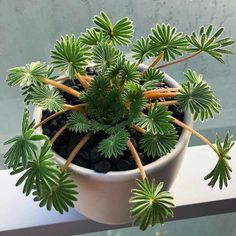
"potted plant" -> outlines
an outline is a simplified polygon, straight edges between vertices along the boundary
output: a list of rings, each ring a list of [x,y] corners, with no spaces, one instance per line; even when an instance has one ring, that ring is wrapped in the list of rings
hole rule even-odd
[[[56,42],[52,55],[51,66],[41,62],[33,62],[24,66],[10,69],[7,79],[8,86],[21,85],[27,106],[32,103],[35,107],[34,121],[30,121],[28,108],[25,108],[22,124],[22,133],[4,143],[12,145],[4,157],[6,166],[12,169],[12,174],[21,174],[16,186],[23,184],[23,194],[33,194],[40,207],[46,206],[49,211],[53,208],[62,213],[75,205],[78,210],[90,218],[103,223],[116,224],[127,223],[132,218],[134,223],[144,230],[150,225],[154,225],[159,222],[163,223],[165,218],[173,215],[174,202],[171,193],[167,191],[175,177],[192,133],[212,148],[217,159],[216,165],[205,178],[213,188],[218,181],[220,188],[227,185],[230,178],[229,152],[233,144],[232,134],[227,133],[222,143],[217,135],[215,146],[206,138],[192,128],[192,119],[208,120],[220,111],[221,107],[210,86],[197,72],[189,70],[184,74],[186,81],[180,84],[159,69],[184,61],[204,53],[224,63],[223,54],[233,54],[226,48],[235,42],[230,38],[221,38],[224,28],[214,31],[212,26],[201,27],[199,33],[194,32],[190,35],[186,35],[167,24],[157,24],[148,37],[139,39],[134,43],[130,42],[134,32],[132,22],[126,17],[113,24],[105,13],[101,12],[94,20],[95,27],[87,30],[78,37],[66,35]],[[135,62],[129,61],[117,46],[127,46],[131,45]],[[153,63],[144,66],[145,59],[154,57]]]

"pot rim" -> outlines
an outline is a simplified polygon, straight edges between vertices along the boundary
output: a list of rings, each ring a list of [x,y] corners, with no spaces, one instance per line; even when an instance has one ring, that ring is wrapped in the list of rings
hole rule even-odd
[[[124,171],[110,171],[107,173],[103,173],[95,172],[94,170],[79,166],[73,163],[71,163],[68,169],[80,175],[96,179],[96,181],[106,181],[110,182],[123,181],[129,179],[135,179],[140,177],[140,173],[138,168],[130,170]],[[169,163],[178,156],[178,155],[185,147],[188,143],[191,133],[184,129],[183,129],[178,141],[174,149],[168,154],[159,158],[159,159],[151,163],[144,166],[147,175],[152,172],[156,169],[160,169],[161,168]],[[33,113],[33,117],[38,124],[41,120],[42,114],[42,108],[36,106]],[[179,83],[171,77],[165,73],[164,74],[165,76],[164,81],[174,87],[180,87]],[[191,113],[188,111],[184,113],[184,121],[187,125],[192,126],[193,124],[193,119]],[[54,158],[59,165],[65,165],[66,160],[51,149],[54,154]],[[147,68],[147,65],[141,64],[139,69],[143,70]],[[42,133],[41,125],[36,131],[36,133]]]

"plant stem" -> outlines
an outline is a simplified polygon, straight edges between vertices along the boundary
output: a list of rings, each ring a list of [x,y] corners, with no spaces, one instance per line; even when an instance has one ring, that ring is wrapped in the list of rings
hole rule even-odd
[[[85,103],[81,104],[75,105],[64,104],[64,106],[63,106],[65,110],[71,110],[85,112],[85,107],[88,105]]]
[[[156,67],[157,68],[159,69],[162,68],[175,64],[182,62],[194,57],[202,52],[201,50],[198,51],[188,56],[184,57],[181,58],[170,62]]]
[[[154,92],[152,93],[144,94],[145,98],[149,99],[164,98],[171,98],[176,97],[177,93],[173,92],[162,93],[158,92]]]
[[[54,80],[57,82],[63,82],[69,79],[69,77],[61,77],[63,78],[58,78]]]
[[[136,130],[142,134],[146,133],[145,132],[145,130],[139,126],[135,125],[133,125],[130,127]]]
[[[89,85],[88,81],[86,80],[85,80],[84,76],[81,76],[79,72],[78,74],[77,72],[76,77],[80,82],[82,86],[86,89],[88,89]]]
[[[68,128],[68,124],[65,124],[64,126],[60,128],[57,132],[51,139],[51,144],[53,144],[56,140],[62,133],[64,130]]]
[[[130,151],[133,156],[138,167],[140,171],[141,176],[143,180],[146,178],[147,178],[144,168],[142,164],[139,156],[135,148],[130,139],[128,141],[128,146],[130,150]]]
[[[44,83],[50,85],[51,85],[70,94],[76,97],[79,97],[80,95],[81,94],[77,91],[67,86],[53,80],[52,80],[45,78],[41,78],[40,80]]]
[[[86,134],[80,141],[73,150],[70,154],[63,167],[63,171],[66,171],[68,168],[70,164],[73,160],[74,158],[80,150],[86,143],[90,138],[92,136],[92,132],[90,132]]]
[[[54,118],[64,113],[65,112],[67,111],[59,111],[61,112],[57,112],[53,114],[41,121],[41,122],[34,126],[34,129],[36,129],[44,124]]]
[[[153,62],[149,65],[148,69],[152,68],[157,64],[159,63],[162,58],[164,53],[162,52],[160,52],[160,53]]]
[[[195,130],[179,120],[174,118],[174,123],[183,128],[184,129],[188,130],[190,132],[196,136],[211,147],[218,156],[219,156],[219,154],[217,148],[205,137]]]
[[[160,106],[165,105],[163,106],[176,105],[178,103],[177,100],[172,100],[170,101],[158,102],[157,105]],[[146,106],[146,108],[150,108],[152,104],[153,105],[155,103],[147,103]]]
[[[176,92],[180,89],[178,88],[159,88],[152,90],[148,90],[143,93],[146,94],[158,92]]]

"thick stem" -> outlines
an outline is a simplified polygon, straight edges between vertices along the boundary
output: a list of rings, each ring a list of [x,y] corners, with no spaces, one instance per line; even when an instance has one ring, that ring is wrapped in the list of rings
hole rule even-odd
[[[88,89],[89,85],[89,82],[84,78],[85,77],[79,74],[81,73],[77,73],[76,76],[76,77],[80,82],[82,86],[86,89]]]
[[[69,77],[61,77],[63,78],[59,78],[55,79],[56,82],[60,82],[60,83],[65,81],[69,79]]]
[[[34,129],[36,129],[44,124],[54,118],[64,113],[66,111],[59,111],[61,112],[57,112],[51,115],[45,119],[41,121],[41,122],[34,126]]]
[[[53,80],[52,80],[45,78],[41,78],[40,80],[44,83],[50,85],[51,85],[70,94],[76,97],[80,97],[80,93],[77,91],[65,85],[60,83]]]
[[[202,52],[200,49],[198,52],[197,50],[197,52],[185,57],[183,57],[181,58],[170,62],[156,67],[157,68],[159,69],[162,68],[175,64],[185,61],[192,58],[196,56]]]
[[[63,167],[63,171],[66,171],[68,168],[70,164],[73,160],[74,158],[80,150],[86,143],[90,138],[92,136],[92,132],[90,132],[86,134],[80,141],[73,150],[70,154]]]
[[[156,104],[159,106],[165,106],[176,105],[178,103],[177,100],[173,100],[169,101],[159,102]],[[150,108],[152,104],[153,105],[155,103],[147,103],[146,106],[146,108]]]
[[[160,53],[153,62],[149,65],[148,69],[151,68],[152,68],[159,63],[162,58],[164,53],[162,52],[160,52]]]
[[[145,132],[145,130],[139,126],[135,125],[133,125],[130,127],[141,133],[142,134],[146,133]]]
[[[183,128],[184,129],[188,130],[190,132],[196,136],[211,147],[218,156],[219,156],[219,154],[217,148],[205,137],[195,130],[184,123],[180,121],[179,120],[174,118],[174,123]]]
[[[154,92],[152,93],[144,94],[144,97],[148,99],[164,98],[173,98],[177,96],[177,93],[173,92],[162,93],[158,92]]]
[[[128,146],[130,150],[130,151],[133,156],[138,167],[140,171],[141,176],[143,180],[146,178],[147,178],[144,168],[142,164],[139,156],[135,148],[130,139],[128,141]]]
[[[74,105],[64,104],[64,106],[63,106],[65,110],[69,110],[78,111],[85,112],[85,107],[88,105],[85,103],[83,104]]]
[[[53,144],[56,140],[63,132],[64,130],[68,128],[68,126],[66,123],[64,126],[60,128],[57,132],[51,139],[51,144]]]
[[[145,94],[156,93],[159,92],[157,93],[162,92],[176,92],[180,89],[178,88],[159,88],[152,90],[148,90],[143,93]]]

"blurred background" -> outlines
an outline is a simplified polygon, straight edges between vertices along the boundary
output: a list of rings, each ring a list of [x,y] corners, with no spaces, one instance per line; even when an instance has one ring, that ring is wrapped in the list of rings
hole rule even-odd
[[[236,39],[236,0],[171,0],[167,1],[161,0],[86,0],[0,0],[0,169],[4,168],[2,156],[6,149],[3,145],[4,141],[19,131],[23,108],[23,103],[19,88],[8,88],[5,82],[7,70],[12,67],[24,65],[29,62],[40,60],[50,63],[50,52],[55,42],[61,35],[72,34],[78,35],[93,25],[91,18],[103,10],[115,21],[122,17],[127,16],[133,20],[135,27],[135,39],[150,34],[150,28],[154,27],[156,23],[169,23],[185,33],[190,33],[194,30],[198,30],[200,26],[212,24],[217,27],[225,27],[225,34]],[[235,97],[236,91],[236,74],[235,57],[227,57],[225,66],[206,55],[201,55],[185,63],[174,65],[164,71],[180,82],[183,78],[183,72],[190,68],[203,74],[206,81],[211,84],[215,92],[216,96],[220,98],[223,110],[218,117],[205,123],[197,122],[194,127],[213,141],[215,132],[224,133],[229,130],[236,135],[236,101]],[[198,233],[183,233],[184,229],[178,233],[175,229],[176,222],[167,224],[166,229],[154,229],[144,235],[154,235],[158,230],[162,233],[155,235],[222,235],[222,231],[216,230],[208,234],[204,229],[209,230],[209,227],[200,227],[205,220],[200,220]],[[226,221],[233,218],[231,214],[211,218],[208,223]],[[137,231],[129,230],[108,232],[107,235],[130,235],[134,233],[138,235]],[[193,136],[189,145],[197,145],[202,144]],[[223,234],[224,235],[236,235],[235,229],[230,227],[231,231]],[[123,48],[129,56],[131,58],[130,48]],[[191,229],[192,221],[186,221],[187,227]],[[96,235],[106,235],[104,232]]]

